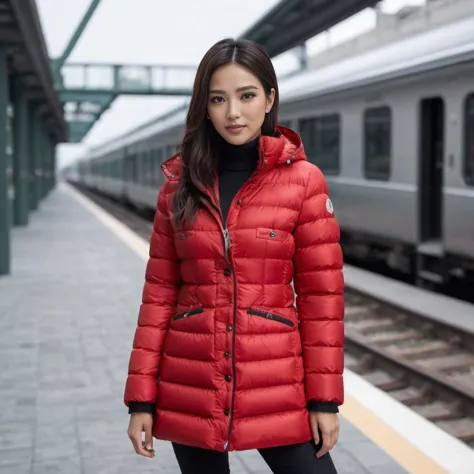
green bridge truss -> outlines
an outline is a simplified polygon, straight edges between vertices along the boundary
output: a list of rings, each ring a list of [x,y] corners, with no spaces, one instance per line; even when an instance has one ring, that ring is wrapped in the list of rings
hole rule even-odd
[[[61,56],[50,61],[55,82],[55,87],[64,106],[65,116],[69,125],[70,137],[71,142],[80,142],[86,135],[119,95],[149,95],[190,96],[197,66],[183,65],[131,65],[87,63],[65,63],[68,58],[98,6],[102,0],[93,0],[80,22]]]

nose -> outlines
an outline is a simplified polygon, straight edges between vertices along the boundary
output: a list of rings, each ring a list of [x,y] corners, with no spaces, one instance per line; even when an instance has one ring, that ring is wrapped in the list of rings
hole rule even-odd
[[[240,109],[238,101],[233,100],[229,100],[228,102],[227,117],[229,120],[234,120],[240,117],[241,113],[240,114]]]

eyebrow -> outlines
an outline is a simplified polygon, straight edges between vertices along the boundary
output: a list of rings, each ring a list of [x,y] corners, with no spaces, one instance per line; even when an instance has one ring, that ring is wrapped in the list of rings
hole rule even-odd
[[[241,87],[236,90],[236,92],[241,92],[243,91],[255,89],[255,90],[259,89],[255,86],[253,85],[249,85],[247,86]],[[213,93],[217,93],[224,94],[227,92],[223,90],[211,90],[210,89],[209,94]]]

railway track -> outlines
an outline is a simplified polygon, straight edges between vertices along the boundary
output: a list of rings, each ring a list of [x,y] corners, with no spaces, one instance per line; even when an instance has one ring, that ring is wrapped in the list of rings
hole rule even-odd
[[[345,366],[374,385],[474,449],[474,349],[474,336],[414,313],[410,313],[373,298],[370,294],[362,294],[346,287],[345,340]],[[150,219],[118,203],[79,187],[81,192],[148,241],[152,230]]]
[[[474,337],[424,317],[398,309],[367,295],[363,295],[346,288],[345,339],[346,367],[362,376],[367,380],[439,427],[474,448],[474,356],[473,351]]]

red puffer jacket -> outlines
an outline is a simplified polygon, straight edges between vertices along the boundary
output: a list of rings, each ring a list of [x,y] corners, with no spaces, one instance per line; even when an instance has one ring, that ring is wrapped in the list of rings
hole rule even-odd
[[[304,442],[312,439],[307,408],[308,400],[343,403],[343,294],[342,253],[339,244],[339,229],[323,175],[317,167],[306,160],[299,134],[280,126],[277,137],[261,137],[260,142],[260,162],[256,171],[235,197],[229,209],[227,227],[223,226],[218,202],[199,211],[193,224],[178,230],[170,218],[171,197],[179,178],[180,158],[176,155],[161,166],[168,179],[159,194],[141,307],[130,362],[124,400],[127,407],[130,402],[156,402],[153,432],[155,438],[221,451],[242,450]],[[219,196],[217,186],[209,195]],[[296,308],[292,280],[297,295]]]

